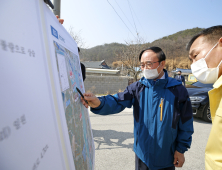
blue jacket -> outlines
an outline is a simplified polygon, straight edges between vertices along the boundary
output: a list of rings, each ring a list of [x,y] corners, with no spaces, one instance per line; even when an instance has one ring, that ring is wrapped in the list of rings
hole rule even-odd
[[[166,70],[165,72],[165,79],[159,79],[155,82],[144,78],[128,86],[125,91],[117,94],[100,97],[101,103],[99,107],[90,110],[96,114],[105,115],[119,113],[127,107],[129,108],[133,105],[134,123],[134,150],[136,154],[151,170],[155,170],[168,167],[173,166],[174,154],[175,150],[183,154],[191,145],[193,130],[193,120],[191,103],[186,88],[178,81],[172,78],[168,77]]]

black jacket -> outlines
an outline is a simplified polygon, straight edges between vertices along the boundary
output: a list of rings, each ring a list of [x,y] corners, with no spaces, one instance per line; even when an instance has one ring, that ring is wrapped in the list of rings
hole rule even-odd
[[[184,86],[185,86],[185,80],[184,76],[180,75],[176,75],[175,78],[176,80],[181,81]]]

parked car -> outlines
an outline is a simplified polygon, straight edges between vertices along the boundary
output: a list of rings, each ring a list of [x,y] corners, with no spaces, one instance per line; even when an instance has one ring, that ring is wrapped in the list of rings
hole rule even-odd
[[[197,80],[193,74],[189,74],[188,79],[189,82],[197,82]]]
[[[198,81],[190,85],[186,85],[187,90],[191,101],[193,113],[194,118],[195,117],[199,117],[208,122],[211,122],[211,115],[210,111],[209,100],[208,91],[212,89],[213,89],[213,84],[204,84]]]

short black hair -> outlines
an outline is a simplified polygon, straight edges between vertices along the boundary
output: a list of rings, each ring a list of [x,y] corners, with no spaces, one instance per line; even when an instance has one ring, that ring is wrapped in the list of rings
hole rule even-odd
[[[189,51],[191,46],[192,46],[193,43],[198,37],[203,36],[204,36],[209,43],[214,44],[222,37],[222,25],[217,25],[219,26],[215,26],[207,28],[198,33],[199,34],[194,35],[187,45],[186,47],[187,51]]]
[[[159,62],[163,61],[167,58],[166,57],[164,53],[160,47],[159,47],[154,46],[150,47],[144,50],[142,50],[139,56],[139,61],[141,61],[141,59],[142,55],[145,51],[150,50],[157,54],[157,56],[159,60]]]
[[[178,72],[182,73],[183,72],[179,70]]]
[[[85,65],[80,62],[82,74],[83,80],[84,81],[86,77],[86,70]]]

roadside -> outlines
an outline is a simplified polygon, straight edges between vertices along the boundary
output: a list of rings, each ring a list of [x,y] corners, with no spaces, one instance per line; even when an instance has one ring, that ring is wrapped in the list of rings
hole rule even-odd
[[[135,170],[134,163],[135,155],[133,151],[133,145],[134,141],[133,132],[133,120],[132,109],[125,109],[123,112],[118,114],[105,116],[96,115],[89,111],[92,129],[94,137],[95,147],[95,170],[107,170],[105,169],[114,170],[120,169],[125,170]],[[194,118],[194,131],[192,144],[190,149],[185,154],[185,158],[186,160],[184,166],[181,168],[176,168],[179,170],[204,170],[204,154],[205,148],[210,131],[212,125],[199,119]]]

